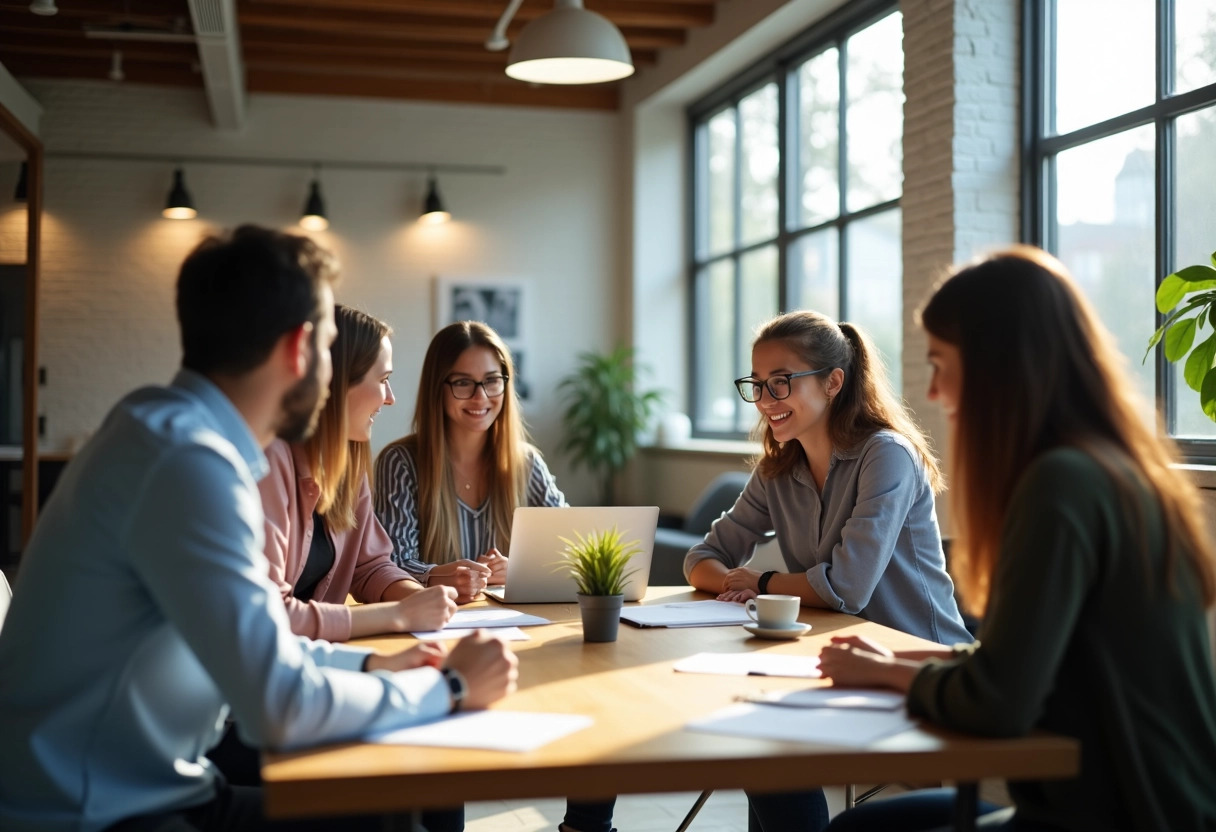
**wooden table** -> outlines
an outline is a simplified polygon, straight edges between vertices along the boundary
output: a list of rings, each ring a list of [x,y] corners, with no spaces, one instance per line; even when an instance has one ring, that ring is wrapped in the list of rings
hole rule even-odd
[[[527,605],[521,609],[554,620],[552,625],[525,629],[531,640],[510,643],[519,656],[519,690],[495,706],[507,710],[586,714],[596,719],[594,725],[527,754],[355,743],[266,756],[263,767],[266,809],[271,817],[399,811],[459,804],[474,794],[478,800],[562,797],[600,799],[617,794],[736,789],[783,791],[816,786],[858,783],[955,781],[972,785],[985,778],[1044,779],[1071,777],[1078,771],[1079,745],[1071,739],[1042,735],[1011,739],[984,739],[924,727],[885,739],[863,749],[842,749],[787,742],[720,736],[683,730],[686,723],[730,704],[739,696],[764,690],[797,689],[823,683],[814,680],[724,676],[674,673],[672,663],[695,653],[758,651],[815,656],[831,635],[854,634],[871,636],[898,650],[926,646],[923,640],[850,616],[805,608],[799,618],[814,629],[797,641],[765,641],[749,637],[740,627],[638,629],[622,624],[617,643],[584,644],[577,604]],[[709,598],[684,588],[650,588],[643,603]],[[413,641],[409,635],[360,640],[382,651],[399,650]],[[964,802],[974,801],[975,788],[966,788]]]

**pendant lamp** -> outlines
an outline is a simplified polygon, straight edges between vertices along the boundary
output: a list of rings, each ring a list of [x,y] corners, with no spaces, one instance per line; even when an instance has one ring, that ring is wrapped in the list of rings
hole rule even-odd
[[[196,217],[197,213],[193,205],[192,199],[184,184],[184,174],[182,168],[177,168],[174,173],[174,182],[167,199],[166,206],[162,212],[163,217],[171,219],[192,219]]]
[[[308,197],[299,222],[300,226],[311,231],[321,231],[326,229],[329,225],[319,183],[319,166],[312,180]]]
[[[609,82],[631,76],[634,71],[630,51],[620,30],[605,17],[585,9],[582,0],[555,0],[554,10],[530,22],[516,38],[508,60],[507,75],[518,80],[536,83],[573,85]]]
[[[420,223],[435,224],[448,222],[451,217],[444,204],[439,194],[435,175],[433,173],[428,176],[428,188],[420,218]]]

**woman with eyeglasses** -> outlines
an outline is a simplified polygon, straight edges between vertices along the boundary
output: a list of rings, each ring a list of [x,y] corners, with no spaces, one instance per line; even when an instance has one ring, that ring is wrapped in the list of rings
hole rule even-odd
[[[311,438],[295,445],[277,439],[265,451],[271,470],[259,483],[265,517],[265,550],[272,578],[280,587],[294,633],[340,643],[351,638],[389,632],[428,631],[443,627],[455,610],[454,591],[423,588],[412,575],[392,562],[393,544],[374,516],[369,481],[371,425],[382,407],[395,402],[389,381],[392,370],[391,329],[384,323],[351,307],[335,306],[337,335],[330,351],[333,369],[328,398]],[[345,604],[348,594],[363,604]]]
[[[376,462],[375,512],[396,545],[395,561],[426,586],[454,586],[459,604],[474,600],[487,584],[504,584],[507,560],[500,550],[507,550],[516,506],[561,506],[567,503],[539,452],[528,441],[512,381],[513,364],[509,350],[495,331],[480,322],[464,321],[448,325],[434,336],[425,356],[419,383],[412,433],[383,449]]]
[[[984,614],[980,641],[931,657],[895,653],[867,639],[838,639],[821,653],[821,669],[838,684],[889,687],[906,693],[909,713],[953,730],[1003,738],[1042,729],[1080,740],[1079,775],[1065,780],[1009,782],[1013,806],[979,823],[986,830],[1216,830],[1216,690],[1205,610],[1216,604],[1216,557],[1198,492],[1177,465],[1174,446],[1155,432],[1111,338],[1060,262],[1042,250],[1020,246],[963,267],[939,286],[921,314],[932,372],[928,396],[940,403],[950,423],[957,540],[953,565],[966,603]],[[949,823],[954,795],[937,790],[867,804],[834,820],[832,830],[922,830]]]
[[[942,478],[927,440],[891,390],[875,346],[859,328],[808,310],[784,314],[762,325],[752,344],[752,374],[735,382],[742,399],[755,405],[760,418],[755,433],[763,452],[735,506],[715,522],[705,540],[689,551],[683,569],[691,585],[730,601],[743,601],[762,593],[799,596],[803,605],[848,613],[945,645],[973,640],[962,622],[945,564],[934,499]],[[775,832],[795,828],[823,830],[829,818],[822,790],[782,794],[749,794],[750,832]],[[772,533],[777,536],[786,570],[761,572],[746,565],[756,546]]]

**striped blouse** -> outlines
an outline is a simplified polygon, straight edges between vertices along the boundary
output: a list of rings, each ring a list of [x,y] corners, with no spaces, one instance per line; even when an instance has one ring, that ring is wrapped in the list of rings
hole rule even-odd
[[[420,559],[420,531],[418,517],[418,483],[416,466],[411,454],[403,445],[393,445],[381,452],[375,463],[374,507],[376,516],[394,543],[393,560],[398,566],[414,575],[425,585],[427,575],[435,565]],[[488,496],[478,508],[471,507],[457,499],[461,557],[474,560],[496,546],[491,507],[491,500]],[[566,506],[566,500],[536,448],[528,447],[531,466],[526,492],[526,505],[531,506]]]

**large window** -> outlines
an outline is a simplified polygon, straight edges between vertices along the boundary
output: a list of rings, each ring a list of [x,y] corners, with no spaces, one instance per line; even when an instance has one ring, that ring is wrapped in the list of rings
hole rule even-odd
[[[864,2],[851,5],[689,110],[693,140],[692,385],[694,431],[701,436],[737,436],[748,432],[756,420],[755,409],[738,398],[731,381],[750,372],[750,344],[755,327],[781,311],[806,308],[860,324],[876,340],[895,383],[899,386],[902,327],[901,225],[903,96],[902,19],[891,2]]]
[[[1026,0],[1027,55],[1026,92],[1029,151],[1026,169],[1027,238],[1055,252],[1073,273],[1122,349],[1144,395],[1163,409],[1167,427],[1190,457],[1216,457],[1216,425],[1206,418],[1178,370],[1154,355],[1142,363],[1148,339],[1158,323],[1153,299],[1158,280],[1179,266],[1205,262],[1216,247],[1216,22],[1213,0]]]

